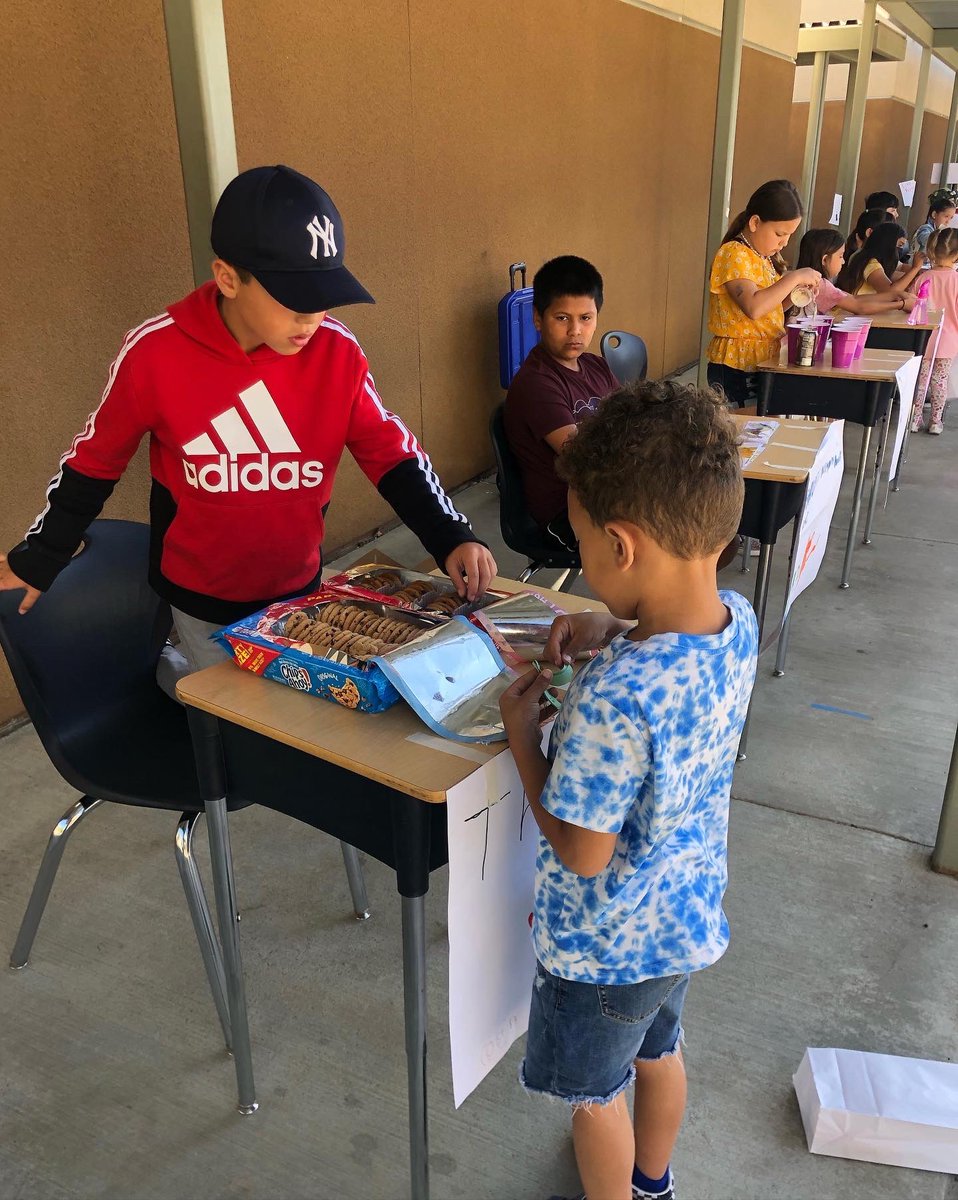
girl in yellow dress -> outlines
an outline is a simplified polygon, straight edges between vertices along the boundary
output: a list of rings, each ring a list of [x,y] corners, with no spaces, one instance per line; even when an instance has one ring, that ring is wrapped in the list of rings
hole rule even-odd
[[[788,271],[779,254],[800,224],[804,209],[796,187],[787,180],[772,180],[762,185],[750,198],[746,207],[732,222],[713,261],[710,280],[708,329],[712,336],[707,352],[709,385],[723,390],[730,403],[739,406],[755,404],[757,397],[757,365],[776,354],[785,329],[783,305],[788,304],[792,290],[803,284],[814,294],[822,278],[818,271],[810,268]]]

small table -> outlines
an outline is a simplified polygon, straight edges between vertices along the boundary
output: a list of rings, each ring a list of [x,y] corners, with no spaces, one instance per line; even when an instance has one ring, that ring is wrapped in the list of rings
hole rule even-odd
[[[409,740],[428,731],[418,718],[402,701],[381,714],[360,714],[291,689],[225,662],[181,679],[176,694],[188,706],[208,824],[217,914],[222,941],[240,1112],[250,1114],[256,1107],[230,849],[221,722],[254,732],[283,745],[276,749],[289,758],[284,746],[313,759],[322,787],[311,804],[309,823],[395,868],[401,900],[411,1182],[412,1200],[429,1200],[426,1081],[426,956],[425,901],[431,871],[446,864],[446,792],[479,769],[483,763],[449,752]],[[534,590],[564,611],[607,611],[598,601],[497,579],[489,586],[504,591]],[[251,771],[270,771],[269,756],[252,750],[245,765]],[[508,748],[505,742],[471,748],[491,759]]]
[[[881,420],[884,424],[876,457],[865,529],[865,543],[869,542],[877,494],[878,477],[884,452],[887,417],[896,389],[896,371],[913,356],[909,352],[867,350],[849,367],[840,368],[832,366],[830,346],[826,351],[823,362],[807,367],[794,366],[787,361],[787,349],[783,346],[778,356],[760,363],[757,368],[761,375],[758,415],[770,414],[773,402],[779,412],[841,419],[864,426],[840,587],[848,589],[868,458],[874,426]]]
[[[909,324],[909,314],[903,310],[892,311],[871,317],[872,324],[866,344],[866,350],[886,350],[907,351],[913,354],[923,354],[932,335],[940,326],[943,315],[942,310],[928,310],[925,321],[919,324]]]

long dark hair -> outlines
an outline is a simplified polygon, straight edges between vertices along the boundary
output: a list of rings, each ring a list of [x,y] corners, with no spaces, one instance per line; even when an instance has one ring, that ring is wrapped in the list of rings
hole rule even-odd
[[[869,208],[862,212],[857,220],[854,228],[845,243],[845,250],[846,264],[850,261],[855,252],[864,244],[868,231],[876,229],[880,224],[889,222],[893,220],[885,208]]]
[[[809,229],[801,240],[795,269],[811,268],[824,274],[823,263],[825,258],[831,256],[844,245],[844,238],[840,232],[831,228]]]
[[[788,221],[801,218],[804,214],[804,208],[798,191],[794,184],[787,180],[772,180],[761,185],[750,197],[745,208],[732,221],[722,240],[723,244],[739,239],[745,230],[751,217],[756,216],[762,221]],[[785,263],[777,253],[771,260],[780,274],[785,270]]]
[[[955,201],[948,197],[940,197],[936,200],[932,201],[928,210],[925,221],[926,224],[931,224],[933,215],[956,207]]]
[[[890,280],[899,264],[898,251],[898,242],[905,237],[905,232],[901,226],[894,222],[885,222],[875,227],[860,250],[855,253],[840,273],[836,281],[837,288],[854,295],[863,282],[865,266],[872,259],[876,259]]]

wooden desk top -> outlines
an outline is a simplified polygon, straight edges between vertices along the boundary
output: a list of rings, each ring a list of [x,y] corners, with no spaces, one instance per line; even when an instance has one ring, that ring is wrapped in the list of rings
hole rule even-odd
[[[491,759],[506,749],[507,742],[463,747],[450,740],[448,752],[409,740],[411,734],[434,736],[404,701],[379,714],[360,713],[264,679],[228,661],[186,677],[177,684],[177,694],[185,703],[286,744],[424,801],[444,803],[447,791],[475,772],[480,764],[473,753]],[[490,586],[501,591],[535,591],[564,611],[606,611],[599,601],[497,578]],[[469,753],[468,758],[456,753],[459,748]]]
[[[768,443],[743,469],[744,478],[798,484],[806,480],[818,450],[831,422],[797,417],[760,417],[731,413],[732,418],[741,429],[750,421],[776,422],[777,426]],[[743,459],[751,450],[743,446]]]
[[[913,356],[909,351],[867,350],[849,367],[840,368],[832,366],[830,345],[826,350],[823,362],[807,367],[794,366],[787,361],[787,347],[783,345],[778,355],[758,364],[757,371],[813,378],[822,378],[875,381],[887,383],[894,382],[896,371]]]
[[[929,309],[926,314],[927,320],[921,323],[910,325],[908,319],[910,314],[902,310],[894,310],[871,317],[873,327],[886,328],[905,328],[935,330],[941,323],[943,315],[943,310]]]

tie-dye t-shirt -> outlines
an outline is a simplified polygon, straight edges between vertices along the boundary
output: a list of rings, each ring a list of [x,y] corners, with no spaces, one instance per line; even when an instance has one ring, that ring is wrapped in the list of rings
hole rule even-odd
[[[548,841],[540,836],[536,878],[534,937],[537,958],[550,973],[566,979],[601,984],[622,984],[702,969],[720,958],[728,943],[729,929],[721,904],[727,882],[726,852],[730,790],[737,748],[755,676],[758,631],[752,608],[740,594],[724,590],[720,596],[732,615],[729,624],[717,635],[659,634],[639,643],[619,635],[575,679],[555,723],[550,744],[551,767],[541,804],[556,817],[585,829],[619,834],[610,864],[595,877],[583,878],[563,866]]]

